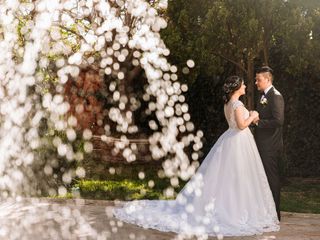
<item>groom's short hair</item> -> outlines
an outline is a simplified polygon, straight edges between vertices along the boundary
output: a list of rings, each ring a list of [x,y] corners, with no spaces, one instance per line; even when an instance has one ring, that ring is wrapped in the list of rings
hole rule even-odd
[[[271,67],[267,66],[263,66],[259,68],[256,72],[258,74],[267,74],[270,78],[272,82],[273,80],[273,69]]]

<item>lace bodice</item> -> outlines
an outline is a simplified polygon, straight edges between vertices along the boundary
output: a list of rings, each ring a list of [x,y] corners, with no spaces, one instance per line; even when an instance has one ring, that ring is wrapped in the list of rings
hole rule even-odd
[[[235,101],[229,101],[226,105],[225,103],[224,109],[225,117],[228,123],[229,127],[229,128],[238,129],[238,128],[235,117],[235,109],[236,109],[241,106],[244,106],[244,104],[239,100]],[[245,107],[243,112],[244,116],[243,115],[244,119],[245,119],[249,117],[249,112]]]

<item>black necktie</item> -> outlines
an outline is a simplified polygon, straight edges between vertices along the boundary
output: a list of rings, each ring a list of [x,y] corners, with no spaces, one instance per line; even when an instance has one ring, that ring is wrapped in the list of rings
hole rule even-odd
[[[260,103],[262,99],[266,98],[266,95],[264,91],[262,91],[261,94],[260,99]]]

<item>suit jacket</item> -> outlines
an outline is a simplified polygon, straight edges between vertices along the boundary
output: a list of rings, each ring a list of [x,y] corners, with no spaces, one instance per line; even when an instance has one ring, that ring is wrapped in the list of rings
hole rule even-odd
[[[284,120],[284,101],[281,93],[272,87],[265,96],[267,102],[262,103],[260,99],[257,106],[257,110],[259,113],[259,117],[260,119],[257,126],[256,126],[254,134],[257,145],[260,152],[274,152],[283,149],[283,143],[282,128]]]

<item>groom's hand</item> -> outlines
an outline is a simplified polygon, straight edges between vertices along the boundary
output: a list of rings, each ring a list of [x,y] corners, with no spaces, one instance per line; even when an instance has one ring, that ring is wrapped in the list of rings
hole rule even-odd
[[[260,119],[259,116],[257,117],[253,120],[253,124],[257,125],[257,123],[258,123]]]

